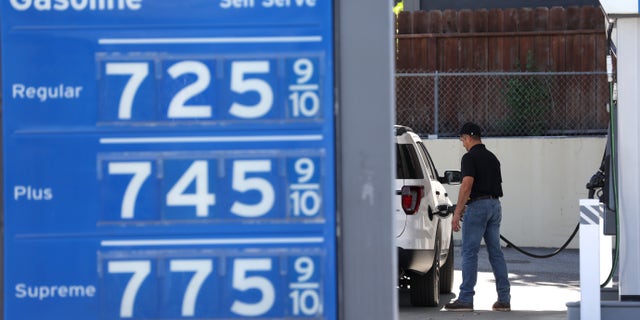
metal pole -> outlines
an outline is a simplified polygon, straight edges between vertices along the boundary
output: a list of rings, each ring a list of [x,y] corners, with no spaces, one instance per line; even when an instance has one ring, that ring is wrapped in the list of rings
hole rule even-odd
[[[436,137],[439,135],[439,76],[438,71],[435,71],[434,84],[434,133]]]
[[[393,108],[395,101],[394,61],[391,1],[350,0],[346,1],[334,1],[337,7],[337,60],[337,117],[339,136],[336,140],[338,175],[338,228],[340,295],[339,304],[341,320],[398,320],[397,267],[397,254],[393,232],[392,197],[394,176],[393,127],[396,118]]]
[[[617,144],[619,152],[618,161],[618,169],[620,173],[618,183],[619,190],[620,230],[620,262],[619,277],[620,301],[640,301],[640,233],[640,201],[638,197],[640,193],[640,154],[638,150],[638,137],[640,137],[640,129],[637,125],[640,121],[640,111],[638,107],[640,100],[640,94],[638,90],[640,83],[640,65],[637,60],[640,55],[640,40],[637,35],[640,30],[640,17],[626,17],[617,19],[618,51],[618,70],[617,74],[619,93],[618,98],[618,117]]]

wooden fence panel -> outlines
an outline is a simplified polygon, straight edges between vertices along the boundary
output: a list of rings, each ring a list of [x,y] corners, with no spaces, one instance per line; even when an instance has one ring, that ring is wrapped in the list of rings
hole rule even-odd
[[[472,37],[472,47],[473,57],[472,70],[487,70],[489,57],[488,56],[488,37],[483,36],[481,37]],[[479,34],[485,34],[488,30],[488,12],[485,10],[481,10],[473,12],[473,20],[472,31]]]
[[[428,66],[429,53],[428,48],[427,38],[419,38],[414,41],[413,49],[412,55],[415,61],[414,66],[421,70],[425,70]],[[428,33],[429,31],[428,13],[424,11],[418,11],[413,14],[413,18],[412,22],[413,28],[413,33],[421,34]]]
[[[519,58],[518,62],[520,66],[519,71],[527,71],[527,64],[529,55],[533,55],[534,51],[534,36],[532,35],[533,29],[533,10],[529,8],[521,8],[518,13],[518,32],[521,32],[522,34],[519,38]]]
[[[567,7],[476,10],[459,10],[403,12],[397,16],[397,62],[396,67],[399,72],[436,72],[535,71],[565,72],[582,71],[605,71],[606,39],[603,14],[599,8],[590,6],[580,7]],[[562,127],[561,121],[573,115],[589,114],[580,126],[586,128],[597,126],[608,122],[608,114],[601,102],[608,93],[606,79],[595,79],[569,87],[564,81],[549,81],[556,88],[552,97],[553,111],[557,116],[552,117],[553,126]],[[442,124],[456,123],[475,114],[489,112],[486,97],[499,94],[501,89],[492,87],[486,82],[474,83],[474,87],[465,87],[464,79],[457,77],[442,78],[439,85],[460,88],[457,98],[440,96],[440,120]],[[398,107],[406,112],[415,107],[426,108],[430,113],[434,105],[432,100],[413,97],[402,102]],[[492,105],[490,112],[509,112],[509,106]],[[402,85],[407,79],[396,82],[398,86]],[[420,90],[434,90],[423,86]],[[527,70],[528,62],[532,68]]]
[[[472,70],[473,66],[474,58],[473,37],[461,37],[456,39],[458,43],[458,49],[460,53],[458,59],[459,69],[464,70]],[[471,10],[461,10],[457,17],[459,27],[458,32],[467,34],[472,32],[472,27],[473,21],[472,14]]]
[[[533,58],[539,69],[546,70],[550,64],[550,42],[551,36],[545,33],[534,37],[534,43]],[[533,15],[533,31],[540,32],[548,31],[549,9],[545,7],[536,8]]]
[[[513,34],[517,33],[518,29],[519,19],[518,10],[514,9],[506,9],[504,22],[505,24],[504,29],[505,33],[505,53],[504,60],[502,66],[504,71],[511,71],[516,70],[516,66],[519,62],[519,37],[510,35],[508,34]]]
[[[487,56],[487,71],[504,71],[503,63],[505,52],[505,37],[487,37],[488,45]],[[488,33],[499,33],[504,32],[504,17],[503,10],[493,9],[488,12]]]
[[[550,60],[549,71],[559,72],[567,71],[566,66],[566,43],[567,45],[566,37],[558,36],[552,36],[550,43]],[[562,31],[567,29],[566,11],[560,7],[553,7],[549,13],[549,31]]]
[[[580,50],[585,41],[597,42],[599,38],[605,37],[603,15],[597,8],[589,6],[583,7],[572,6],[567,8],[555,7],[550,9],[546,8],[497,9],[472,11],[468,10],[459,10],[401,12],[398,18],[398,52],[403,55],[398,64],[399,69],[432,69],[442,71],[468,70],[473,69],[481,71],[493,70],[510,71],[518,64],[525,70],[527,54],[532,54],[537,68],[541,71],[576,71],[584,69],[579,61],[596,57],[582,57]],[[566,52],[573,47],[574,52]],[[586,34],[589,39],[583,39]]]
[[[580,19],[581,19],[580,8],[580,7],[575,6],[571,6],[566,9],[567,15],[566,13],[567,23],[567,30],[579,30],[581,26]]]

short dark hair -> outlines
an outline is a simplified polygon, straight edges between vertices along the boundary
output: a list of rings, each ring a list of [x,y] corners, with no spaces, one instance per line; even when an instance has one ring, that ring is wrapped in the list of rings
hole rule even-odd
[[[466,134],[471,136],[480,138],[481,136],[481,127],[476,124],[471,122],[467,122],[461,127],[460,131],[460,135]]]

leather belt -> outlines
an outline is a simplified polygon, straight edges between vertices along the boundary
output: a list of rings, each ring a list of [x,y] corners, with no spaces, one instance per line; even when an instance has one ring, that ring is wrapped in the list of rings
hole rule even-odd
[[[470,198],[467,202],[467,204],[478,200],[489,199],[498,199],[499,197],[491,195],[481,195],[483,196],[479,196],[472,198]]]

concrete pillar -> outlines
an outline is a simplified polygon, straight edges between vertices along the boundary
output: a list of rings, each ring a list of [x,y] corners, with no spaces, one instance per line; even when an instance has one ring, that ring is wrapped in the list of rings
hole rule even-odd
[[[620,221],[620,253],[619,276],[620,301],[640,301],[640,155],[640,63],[640,17],[633,17],[621,17],[617,19],[617,51],[618,110],[617,140],[618,144],[618,177]]]

